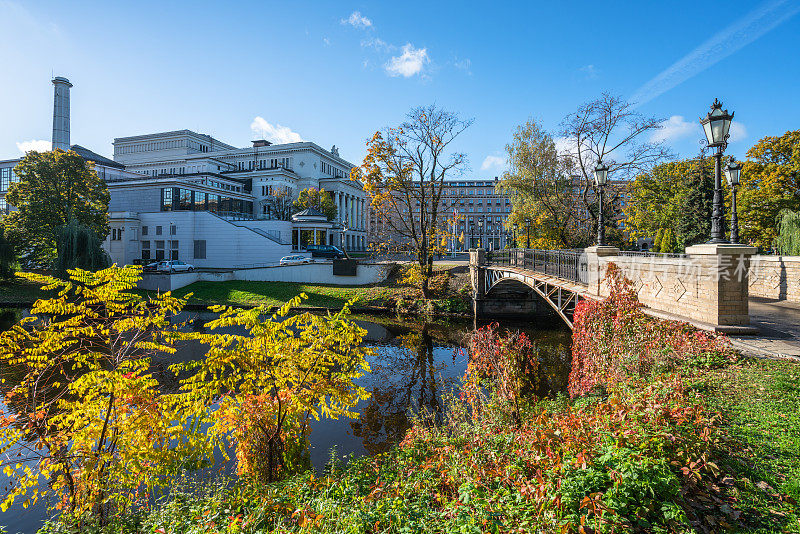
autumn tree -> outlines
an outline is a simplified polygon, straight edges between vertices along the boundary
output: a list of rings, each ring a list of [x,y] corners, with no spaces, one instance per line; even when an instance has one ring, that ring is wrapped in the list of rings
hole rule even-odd
[[[670,156],[669,150],[659,141],[652,141],[652,135],[661,127],[662,119],[644,116],[635,110],[634,104],[605,92],[597,99],[581,105],[562,121],[560,131],[565,147],[558,155],[564,161],[563,166],[572,178],[577,207],[575,216],[577,233],[573,246],[582,246],[593,243],[597,225],[596,192],[594,182],[594,168],[599,160],[609,167],[608,178],[610,184],[606,189],[604,200],[609,206],[621,206],[621,196],[626,193],[625,187],[621,185],[650,170]]]
[[[780,212],[786,209],[794,211],[800,210],[800,130],[786,132],[783,136],[763,138],[746,153],[748,158],[743,165],[738,200],[738,212],[741,239],[763,249],[771,249],[778,234],[777,223]]]
[[[697,244],[706,242],[710,238],[711,224],[711,218],[713,209],[714,177],[713,159],[706,159],[703,151],[700,157],[692,161],[690,166],[683,175],[682,186],[683,191],[679,203],[679,209],[676,215],[674,228],[678,243],[678,248],[682,249]]]
[[[551,135],[537,122],[531,119],[518,127],[513,136],[513,141],[506,146],[509,169],[498,184],[497,189],[511,198],[513,209],[506,222],[508,229],[515,224],[527,231],[526,222],[530,220],[530,239],[532,248],[553,249],[565,248],[575,241],[575,232],[577,227],[578,199],[574,194],[572,181],[566,162],[561,158]]]
[[[210,331],[185,333],[183,339],[196,340],[207,347],[206,359],[179,366],[191,375],[183,381],[183,388],[195,401],[193,412],[213,411],[213,423],[208,430],[209,435],[224,453],[226,441],[235,444],[240,473],[267,483],[304,467],[297,457],[308,450],[307,434],[309,418],[357,416],[352,410],[359,401],[370,397],[365,389],[354,382],[370,370],[366,359],[373,351],[360,345],[366,332],[347,318],[349,304],[334,315],[323,316],[307,313],[290,315],[291,309],[300,303],[302,295],[292,300],[270,317],[265,306],[245,310],[221,306],[211,307],[220,316],[205,325]],[[235,326],[240,333],[215,332]]]
[[[472,119],[462,119],[458,114],[431,105],[412,109],[402,124],[374,134],[367,142],[367,154],[361,166],[351,170],[351,179],[361,182],[369,197],[373,212],[392,237],[387,237],[384,245],[388,248],[410,247],[415,257],[423,298],[429,298],[429,282],[433,269],[433,258],[441,243],[449,234],[442,201],[443,186],[446,178],[460,175],[466,168],[466,155],[453,149],[452,145],[461,133],[472,124]]]
[[[17,209],[4,217],[2,223],[10,240],[15,244],[22,259],[30,265],[49,268],[56,256],[56,243],[58,228],[67,224],[73,219],[90,229],[102,240],[108,233],[108,216],[109,194],[105,182],[98,177],[93,165],[75,152],[57,149],[49,152],[29,151],[15,168],[19,181],[10,185],[5,200]]]
[[[707,240],[709,236],[712,197],[713,191],[713,161],[702,157],[668,162],[654,166],[650,171],[639,174],[628,185],[629,197],[623,209],[626,219],[626,223],[631,239],[651,237],[656,238],[655,248],[660,248],[659,231],[663,239],[664,229],[670,229],[676,240],[676,247],[680,249]]]
[[[297,200],[294,201],[293,206],[296,211],[299,211],[311,208],[315,209],[325,215],[328,221],[332,221],[336,218],[337,212],[337,208],[330,194],[323,189],[318,190],[312,187],[300,191]]]
[[[20,276],[43,285],[43,289],[52,291],[53,297],[36,301],[29,316],[0,335],[0,366],[3,372],[0,424],[0,465],[8,479],[1,510],[21,501],[25,507],[50,494],[58,507],[69,517],[90,517],[104,524],[112,513],[127,507],[144,492],[169,484],[170,477],[195,466],[210,452],[185,409],[185,394],[162,392],[150,364],[152,355],[174,353],[172,317],[181,310],[186,301],[164,294],[145,300],[134,293],[142,268],[129,266],[95,271],[72,270],[68,281],[24,272]]]

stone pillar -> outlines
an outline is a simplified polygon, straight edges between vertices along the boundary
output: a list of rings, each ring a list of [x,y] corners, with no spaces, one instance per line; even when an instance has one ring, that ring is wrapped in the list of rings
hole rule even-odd
[[[601,260],[601,258],[615,256],[619,255],[619,249],[611,246],[592,246],[584,250],[587,268],[587,284],[590,293],[597,295],[602,295],[601,288],[601,284],[605,276],[605,269],[606,261]]]
[[[707,323],[723,326],[749,326],[749,273],[750,259],[756,252],[757,248],[738,244],[701,244],[686,248],[686,252],[699,275],[698,280],[698,293],[703,296],[704,306],[696,318]]]
[[[486,291],[485,282],[486,251],[482,248],[469,248],[470,265],[470,274],[473,291],[473,309],[476,317],[483,314],[483,303]]]

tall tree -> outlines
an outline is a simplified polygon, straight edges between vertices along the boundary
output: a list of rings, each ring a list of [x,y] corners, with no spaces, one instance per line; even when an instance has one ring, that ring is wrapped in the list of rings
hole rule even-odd
[[[775,242],[776,248],[779,254],[796,256],[800,254],[800,212],[793,211],[786,209],[780,212],[778,219],[778,235]]]
[[[108,216],[109,194],[105,182],[97,176],[92,163],[85,160],[75,152],[57,149],[49,152],[29,151],[15,168],[19,181],[10,185],[6,198],[7,202],[17,209],[4,217],[2,223],[10,240],[16,244],[21,258],[29,265],[49,268],[57,253],[56,241],[58,228],[67,224],[73,219],[92,230],[98,237],[103,238],[108,234]]]
[[[55,262],[54,269],[59,276],[66,279],[68,270],[78,268],[91,271],[107,268],[111,263],[107,253],[102,249],[102,243],[92,230],[73,219],[66,225],[59,228],[57,234],[57,257]]]
[[[742,240],[764,249],[771,249],[778,234],[777,223],[779,213],[785,209],[796,211],[800,210],[800,130],[795,130],[778,137],[764,137],[747,152],[748,159],[744,162],[741,177],[741,184],[739,189],[738,206],[740,233]]]
[[[16,260],[16,255],[14,245],[6,239],[4,230],[2,226],[0,226],[0,278],[4,279],[8,279],[12,277],[14,273],[14,264]]]
[[[310,208],[314,208],[324,214],[330,222],[337,216],[337,208],[330,194],[323,189],[318,190],[312,187],[300,191],[298,198],[293,205],[295,210],[299,211]]]
[[[604,93],[597,99],[584,104],[562,121],[560,133],[567,148],[559,153],[574,180],[575,195],[578,206],[576,214],[579,228],[583,235],[574,245],[581,245],[593,242],[597,224],[597,209],[593,209],[596,197],[594,181],[594,168],[599,160],[609,167],[608,176],[609,181],[629,181],[638,175],[647,172],[670,156],[670,152],[661,141],[652,141],[652,135],[661,127],[662,119],[646,117],[635,111],[634,105],[608,93]],[[613,206],[621,205],[621,197],[626,189],[612,184],[606,191],[604,201]]]
[[[367,154],[361,166],[351,170],[351,178],[361,182],[371,201],[371,208],[386,228],[399,237],[402,243],[385,243],[389,245],[408,245],[414,253],[420,276],[420,287],[424,298],[429,298],[429,280],[432,274],[433,259],[442,237],[447,231],[447,224],[441,225],[442,193],[445,178],[461,174],[466,168],[466,154],[452,150],[451,145],[460,134],[472,124],[471,120],[431,105],[413,109],[401,125],[375,133],[367,143]]]
[[[509,169],[498,184],[498,190],[511,197],[513,209],[506,223],[510,229],[516,223],[519,227],[528,229],[527,221],[531,220],[530,229],[531,247],[536,248],[554,249],[568,247],[574,242],[577,225],[577,198],[574,194],[568,168],[564,168],[564,160],[560,158],[555,144],[550,134],[535,120],[530,119],[515,131],[512,142],[506,146]]]
[[[703,152],[698,159],[694,160],[684,176],[683,183],[683,192],[680,201],[674,229],[678,242],[678,248],[682,249],[708,240],[710,236],[714,186],[713,177],[713,160],[706,159]]]
[[[628,190],[630,195],[623,210],[626,217],[626,223],[632,238],[647,237],[656,237],[659,230],[671,229],[677,241],[677,249],[704,241],[709,238],[711,206],[713,190],[713,161],[701,157],[664,163],[655,166],[650,171],[638,175],[629,185]]]

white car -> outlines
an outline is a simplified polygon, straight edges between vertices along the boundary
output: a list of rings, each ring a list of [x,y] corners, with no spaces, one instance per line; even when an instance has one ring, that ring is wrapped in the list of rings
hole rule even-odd
[[[148,270],[165,273],[188,272],[194,272],[194,266],[177,260],[164,260],[148,265]]]
[[[311,258],[301,255],[292,255],[281,258],[280,265],[292,265],[307,264],[312,262]]]

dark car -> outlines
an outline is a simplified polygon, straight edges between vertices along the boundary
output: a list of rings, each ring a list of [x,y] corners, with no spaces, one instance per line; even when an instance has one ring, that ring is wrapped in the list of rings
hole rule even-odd
[[[306,250],[311,253],[313,258],[322,258],[339,259],[348,258],[344,251],[332,245],[307,245]]]

